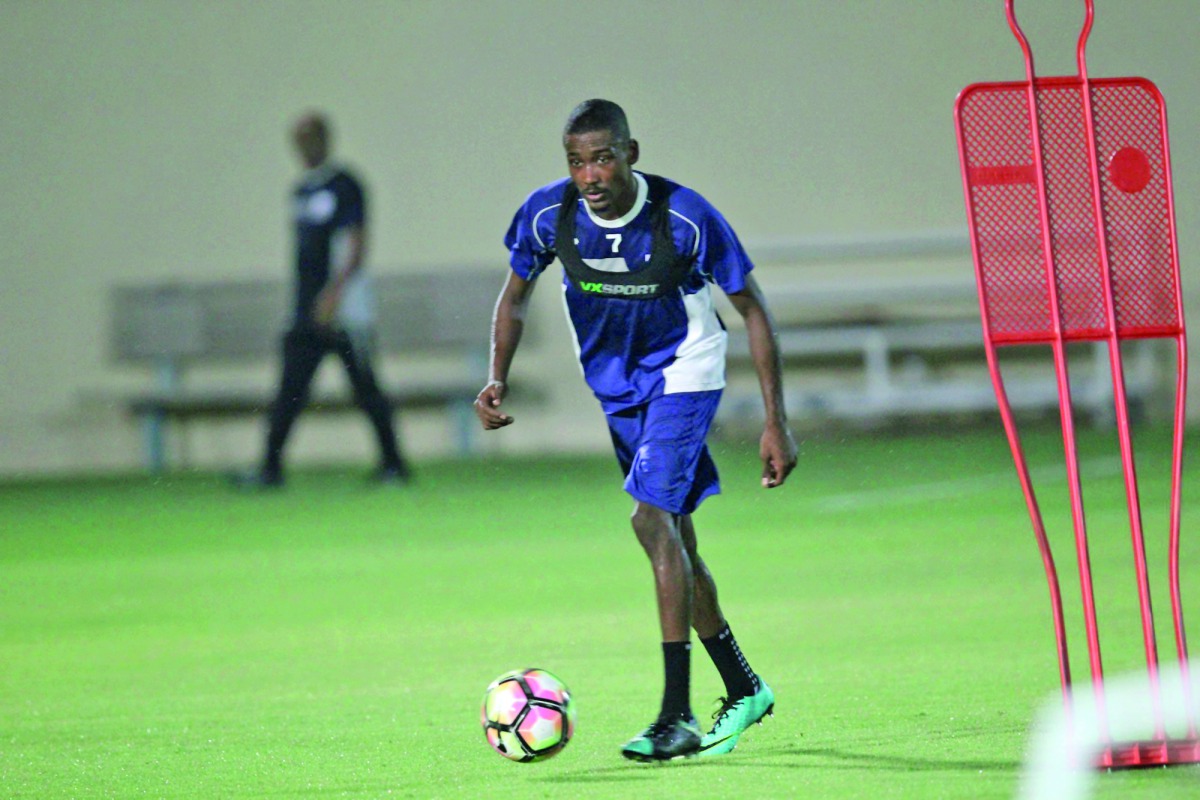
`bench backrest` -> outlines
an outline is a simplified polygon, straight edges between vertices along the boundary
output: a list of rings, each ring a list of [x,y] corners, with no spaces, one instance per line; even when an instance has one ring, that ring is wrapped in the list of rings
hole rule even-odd
[[[287,280],[279,279],[117,285],[111,289],[111,354],[116,361],[148,361],[243,360],[273,355],[278,351],[279,336],[289,320],[292,288]],[[389,352],[486,349],[492,309],[506,273],[502,265],[496,268],[373,274],[378,310],[376,328],[380,352]]]

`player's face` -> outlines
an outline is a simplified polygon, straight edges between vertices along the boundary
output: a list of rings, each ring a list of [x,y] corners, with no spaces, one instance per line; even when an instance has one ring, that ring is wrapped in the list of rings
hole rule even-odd
[[[326,160],[328,153],[328,141],[324,127],[318,121],[311,117],[305,117],[298,121],[293,130],[293,141],[297,152],[302,162],[309,168],[315,168]]]
[[[610,131],[601,130],[580,133],[563,137],[570,177],[592,212],[603,219],[618,219],[632,208],[637,199],[637,187],[632,168],[638,157],[637,140],[615,141]]]

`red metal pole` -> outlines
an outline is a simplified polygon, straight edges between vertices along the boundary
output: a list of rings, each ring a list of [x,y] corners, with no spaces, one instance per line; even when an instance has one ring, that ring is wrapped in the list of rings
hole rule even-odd
[[[1040,553],[1049,588],[1060,676],[1060,684],[1065,704],[1070,708],[1071,678],[1068,645],[1059,577],[1022,446],[1000,370],[990,323],[990,306],[976,226],[972,223],[969,227],[969,235],[975,269],[986,358],[1000,414]],[[963,129],[958,125],[956,135],[963,175],[969,174]],[[964,194],[966,209],[972,209],[971,186],[964,180]]]
[[[1177,344],[1177,381],[1172,470],[1172,486],[1169,552],[1169,591],[1171,598],[1175,638],[1185,702],[1192,707],[1189,659],[1182,608],[1179,553],[1180,543],[1182,474],[1186,419],[1187,378],[1188,372],[1187,345],[1182,289],[1178,266],[1179,258],[1174,203],[1166,106],[1160,99],[1159,106],[1161,110],[1160,123],[1163,139],[1164,178],[1166,182],[1167,219],[1175,278],[1175,302],[1178,327]],[[1197,724],[1194,719],[1189,726],[1188,734],[1194,741],[1198,737]]]
[[[1003,425],[1005,429],[1041,556],[1050,592],[1062,692],[1066,704],[1070,708],[1071,700],[1070,692],[1071,681],[1068,646],[1059,578],[1042,517],[1030,476],[1011,408],[996,361],[995,348],[989,341],[985,348]]]
[[[1006,0],[1006,9],[1009,25],[1023,52],[1026,68],[1027,99],[1039,208],[1043,255],[1046,271],[1053,335],[1052,347],[1055,365],[1073,524],[1080,577],[1093,690],[1095,697],[1098,727],[1103,738],[1108,739],[1107,715],[1103,689],[1103,671],[1080,477],[1070,389],[1050,223],[1044,161],[1042,150],[1033,58],[1030,46],[1014,15],[1013,0]]]
[[[1101,271],[1116,419],[1131,530],[1144,644],[1157,739],[1166,739],[1162,710],[1157,649],[1135,462],[1128,416],[1128,406],[1115,305],[1112,274],[1100,181],[1100,166],[1097,152],[1094,111],[1086,63],[1086,44],[1093,20],[1093,0],[1086,0],[1086,15],[1077,46],[1077,57],[1088,149],[1094,223]]]

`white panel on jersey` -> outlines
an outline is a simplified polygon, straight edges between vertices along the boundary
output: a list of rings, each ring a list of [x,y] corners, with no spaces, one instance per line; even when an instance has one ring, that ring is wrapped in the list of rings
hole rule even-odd
[[[578,334],[571,316],[567,298],[568,283],[561,283],[563,308],[568,327],[569,327],[571,332],[571,340],[574,350],[577,363],[580,369],[581,374],[586,378],[586,372],[583,367],[581,353],[581,347],[579,341]]]
[[[725,357],[728,338],[718,319],[712,299],[711,286],[707,284],[696,293],[682,295],[688,321],[687,334],[677,349],[675,361],[663,370],[665,394],[670,394],[721,389],[725,386]]]
[[[370,328],[375,323],[376,313],[375,299],[371,277],[361,266],[360,269],[347,280],[343,288],[340,304],[336,312],[336,317],[341,326],[349,330]],[[349,235],[347,229],[341,228],[334,233],[331,244],[331,272],[335,274],[343,269],[349,258]]]
[[[538,233],[538,223],[541,216],[551,210],[560,207],[562,203],[558,203],[546,207],[537,212],[533,219],[531,230],[533,235],[537,241],[539,247],[543,250],[547,249],[545,244]]]
[[[348,279],[345,283],[336,316],[342,327],[349,330],[360,329],[369,329],[375,322],[375,300],[370,275],[361,270]]]
[[[687,223],[692,229],[694,233],[694,241],[691,256],[697,256],[701,236],[699,227],[694,221],[683,215],[673,209],[669,209],[670,213]]]
[[[628,266],[623,258],[606,257],[597,259],[591,258],[582,258],[583,262],[588,266],[596,270],[610,273],[629,272]]]
[[[309,196],[301,215],[301,220],[316,224],[322,224],[331,219],[337,208],[337,197],[332,191],[326,189],[315,192]]]

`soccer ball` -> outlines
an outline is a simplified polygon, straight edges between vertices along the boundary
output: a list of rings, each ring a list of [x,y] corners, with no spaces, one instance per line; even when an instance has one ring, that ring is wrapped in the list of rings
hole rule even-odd
[[[488,743],[501,755],[517,762],[530,762],[550,758],[562,750],[574,734],[575,711],[569,690],[557,677],[542,669],[528,668],[508,672],[495,679],[487,688],[482,706],[481,721]]]

